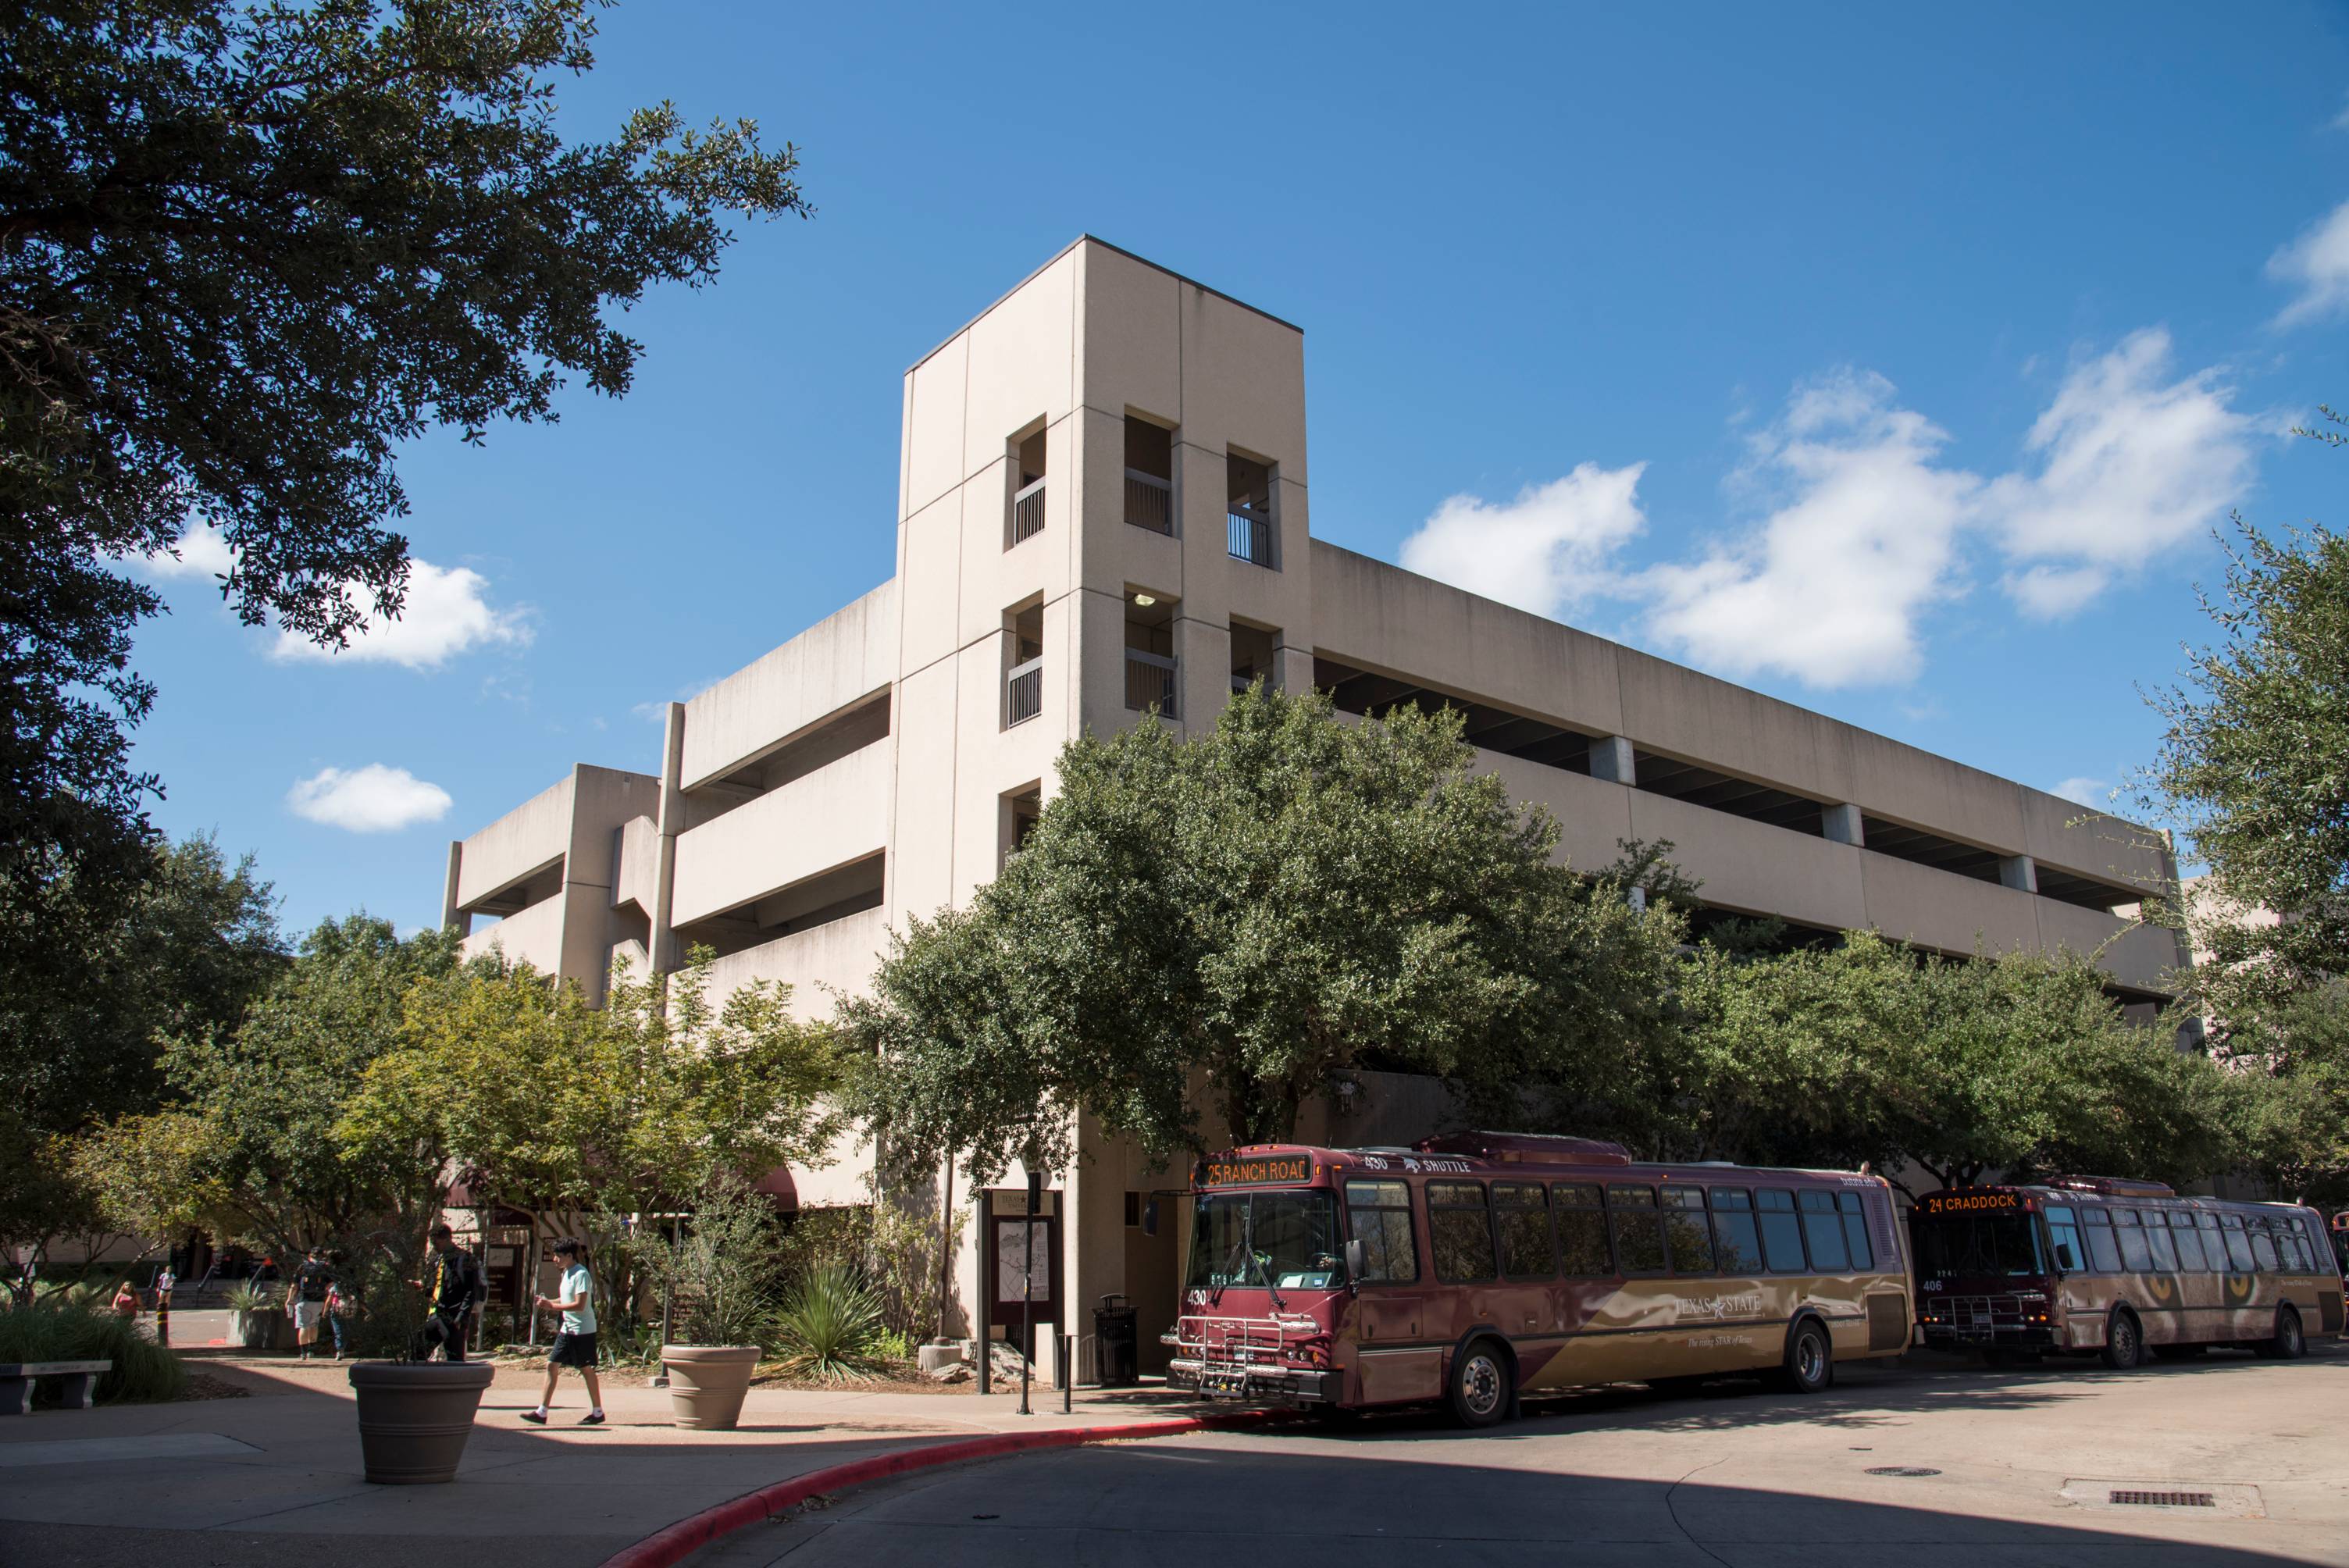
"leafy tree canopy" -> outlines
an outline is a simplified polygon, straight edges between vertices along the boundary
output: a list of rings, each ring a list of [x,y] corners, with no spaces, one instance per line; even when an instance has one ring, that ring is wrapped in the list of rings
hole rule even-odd
[[[154,692],[129,666],[131,629],[161,603],[119,562],[168,549],[194,523],[216,527],[235,555],[221,590],[239,614],[333,645],[402,602],[407,545],[388,524],[407,510],[393,460],[398,445],[439,424],[477,440],[494,420],[550,418],[566,374],[609,396],[626,392],[640,348],[609,319],[657,282],[707,283],[730,239],[721,215],[805,212],[792,148],[768,151],[747,119],[692,129],[670,104],[638,110],[606,141],[567,141],[556,132],[558,79],[590,68],[599,0],[34,0],[12,8],[0,64],[0,682],[10,721],[0,732],[0,907],[31,906],[68,871],[88,882],[135,881],[144,872],[142,799],[156,782],[131,771],[122,728],[145,715]]]
[[[287,960],[270,884],[257,876],[250,855],[232,864],[211,839],[194,838],[148,851],[151,872],[126,898],[104,898],[97,909],[79,898],[69,876],[48,902],[57,919],[46,932],[27,931],[22,943],[0,944],[8,962],[0,962],[0,1081],[9,1085],[16,1113],[34,1128],[64,1134],[100,1118],[146,1112],[157,1107],[166,1088],[160,1062],[164,1037],[200,1039],[235,1030],[250,1003],[284,972]],[[22,906],[0,911],[0,923],[26,915]]]
[[[2204,909],[2196,935],[2212,953],[2197,981],[2213,1002],[2220,1037],[2268,1004],[2349,973],[2349,539],[2321,526],[2270,537],[2241,526],[2230,556],[2224,599],[2204,599],[2221,640],[2190,654],[2190,682],[2153,696],[2166,727],[2157,760],[2146,779],[2149,807],[2175,820],[2209,872],[2217,900]],[[2280,923],[2236,917],[2258,910],[2283,916]]]
[[[1232,700],[1211,731],[1186,744],[1158,723],[1069,744],[1059,759],[1059,788],[1020,850],[965,911],[914,923],[882,965],[871,998],[843,1004],[843,1027],[864,1052],[854,1100],[898,1155],[920,1165],[962,1152],[977,1180],[993,1179],[1014,1158],[1065,1164],[1073,1116],[1088,1115],[1162,1161],[1213,1137],[1197,1115],[1201,1099],[1239,1143],[1289,1137],[1302,1106],[1347,1068],[1377,1065],[1444,1075],[1472,1094],[1498,1094],[1573,1037],[1630,1041],[1657,1024],[1681,923],[1666,911],[1642,917],[1613,878],[1587,882],[1551,859],[1557,830],[1543,812],[1513,806],[1498,779],[1477,771],[1457,715],[1399,712],[1380,722],[1341,722],[1325,694],[1288,695],[1261,686]]]

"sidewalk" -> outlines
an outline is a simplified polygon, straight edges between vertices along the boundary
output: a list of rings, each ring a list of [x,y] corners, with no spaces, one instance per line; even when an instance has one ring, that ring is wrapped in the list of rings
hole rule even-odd
[[[1034,1416],[1017,1415],[1017,1396],[752,1389],[738,1432],[683,1432],[668,1425],[666,1390],[605,1386],[606,1428],[579,1429],[585,1398],[576,1379],[565,1379],[553,1425],[536,1429],[517,1420],[536,1401],[536,1371],[503,1368],[483,1402],[458,1481],[442,1487],[388,1488],[366,1485],[345,1367],[327,1363],[305,1367],[203,1357],[194,1367],[254,1390],[249,1398],[49,1412],[0,1423],[0,1557],[58,1568],[139,1560],[162,1550],[177,1563],[240,1565],[293,1550],[316,1562],[402,1567],[475,1543],[503,1568],[585,1568],[678,1519],[777,1480],[871,1454],[978,1434],[1190,1414],[1200,1407],[1156,1390],[1078,1394],[1064,1418],[1056,1391],[1033,1390]]]

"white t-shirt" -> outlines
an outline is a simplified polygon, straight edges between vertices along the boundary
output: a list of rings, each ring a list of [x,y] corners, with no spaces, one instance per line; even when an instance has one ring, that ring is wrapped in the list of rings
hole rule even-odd
[[[565,1270],[557,1295],[559,1300],[578,1299],[578,1307],[561,1312],[561,1330],[565,1333],[583,1334],[595,1332],[596,1319],[592,1305],[593,1288],[592,1275],[584,1265],[574,1264]]]

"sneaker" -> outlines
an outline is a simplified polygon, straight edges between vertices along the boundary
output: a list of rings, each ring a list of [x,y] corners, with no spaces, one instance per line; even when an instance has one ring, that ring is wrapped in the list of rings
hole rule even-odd
[[[548,1418],[546,1415],[536,1410],[528,1410],[521,1413],[520,1418],[523,1421],[539,1426],[545,1426]]]
[[[588,1414],[578,1424],[582,1426],[599,1426],[605,1423],[605,1415],[598,1410]]]

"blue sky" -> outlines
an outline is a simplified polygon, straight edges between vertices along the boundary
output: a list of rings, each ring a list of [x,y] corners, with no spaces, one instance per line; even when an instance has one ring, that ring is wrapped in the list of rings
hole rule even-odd
[[[654,295],[629,320],[647,352],[626,399],[569,395],[560,424],[419,441],[402,459],[421,575],[409,620],[338,658],[289,656],[270,633],[238,629],[197,575],[169,580],[173,614],[140,635],[139,661],[161,689],[137,755],[167,781],[159,823],[257,853],[295,929],[360,906],[412,926],[437,918],[446,846],[585,761],[653,770],[659,732],[643,710],[732,671],[890,573],[902,370],[1077,233],[1092,232],[1304,326],[1317,535],[1442,574],[2042,788],[2122,779],[2156,733],[2137,687],[2173,676],[2230,505],[2263,523],[2334,521],[2344,458],[2281,435],[2321,399],[2349,400],[2349,14],[2334,7],[1481,8],[1004,8],[807,7],[635,0],[606,15],[597,70],[564,88],[569,127],[605,135],[631,107],[669,97],[692,117],[746,115],[801,148],[816,218],[744,230],[715,287]]]

